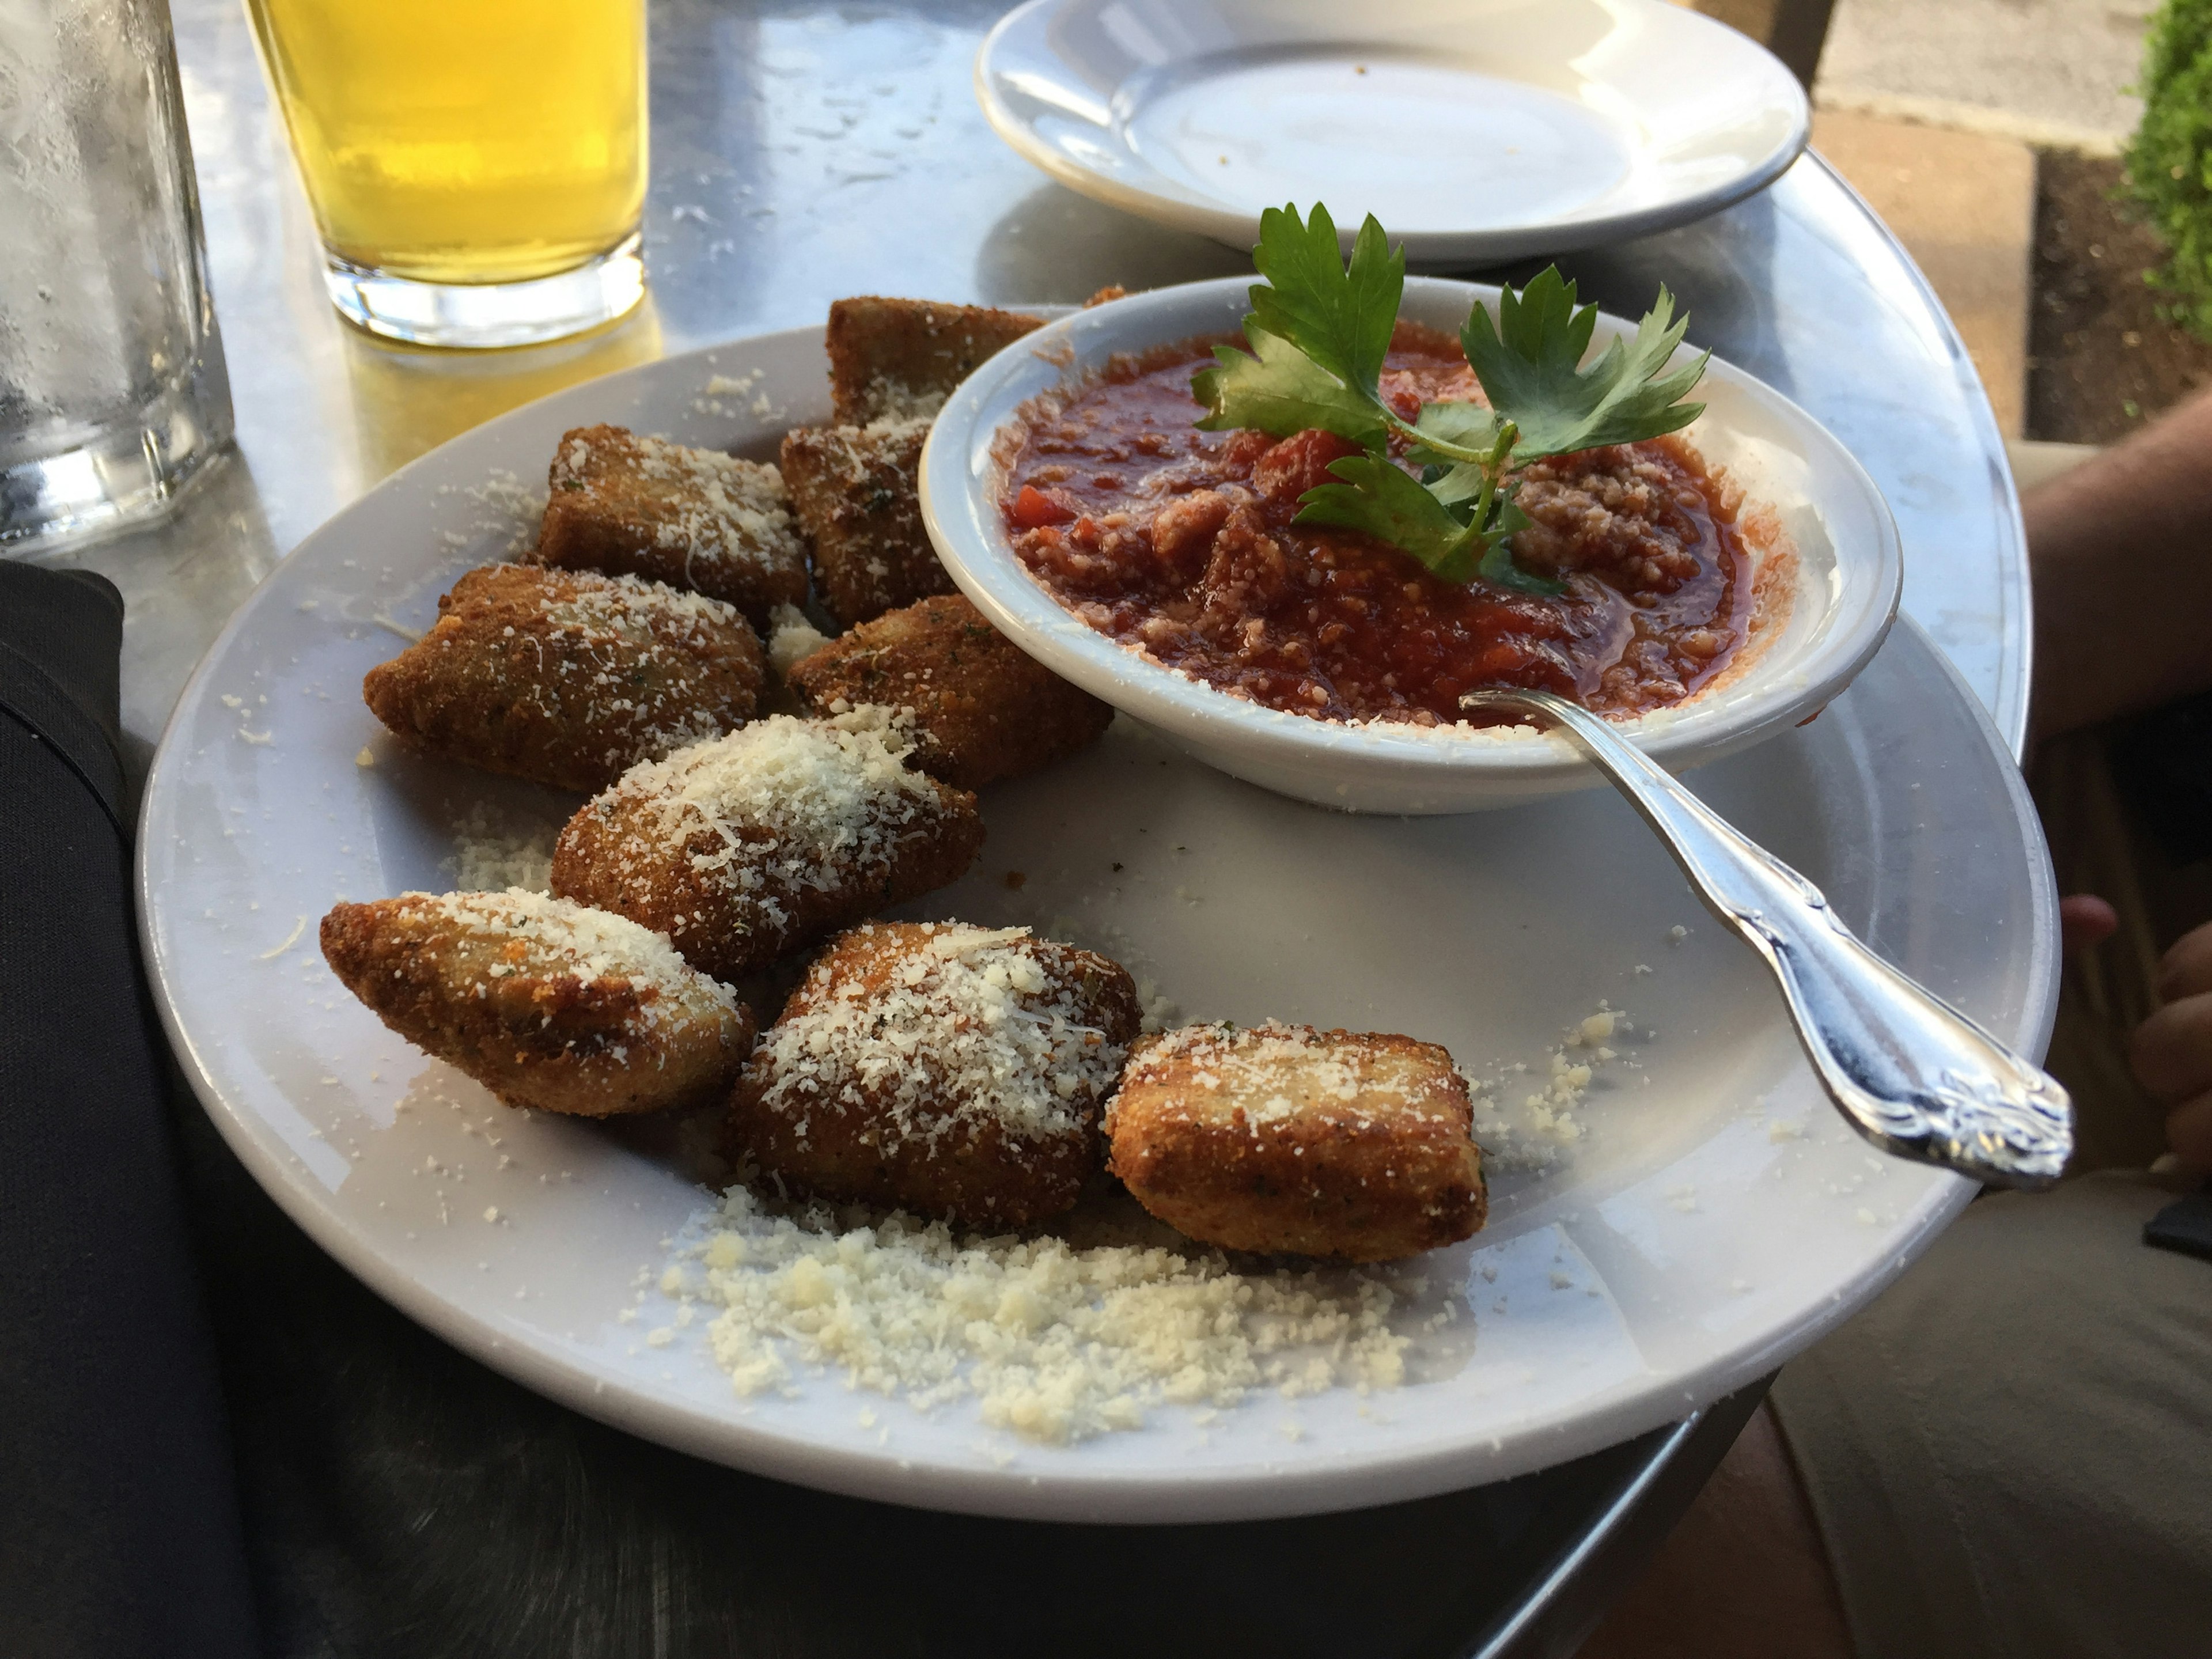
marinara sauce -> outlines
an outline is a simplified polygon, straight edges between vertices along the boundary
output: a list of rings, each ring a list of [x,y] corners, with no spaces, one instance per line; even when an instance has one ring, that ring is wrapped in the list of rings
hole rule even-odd
[[[1200,432],[1191,376],[1211,362],[1208,341],[1197,341],[1115,366],[1054,410],[1035,415],[1012,459],[1002,504],[1018,556],[1062,605],[1102,632],[1222,690],[1271,707],[1328,719],[1455,723],[1462,693],[1488,684],[1547,688],[1605,714],[1632,714],[1676,702],[1711,680],[1741,643],[1748,626],[1752,569],[1736,526],[1735,501],[1685,442],[1671,438],[1557,457],[1523,468],[1518,504],[1535,522],[1513,538],[1520,568],[1565,583],[1556,597],[1441,580],[1405,552],[1358,532],[1293,524],[1303,492],[1331,478],[1326,467],[1355,447],[1317,430],[1278,441],[1252,431]],[[1457,343],[1437,332],[1401,325],[1380,387],[1405,419],[1431,399],[1480,400]]]

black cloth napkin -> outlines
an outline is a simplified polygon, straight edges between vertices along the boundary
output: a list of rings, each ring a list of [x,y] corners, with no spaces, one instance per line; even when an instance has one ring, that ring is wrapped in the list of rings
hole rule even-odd
[[[2212,1183],[2206,1188],[2185,1196],[2161,1209],[2143,1225],[2143,1238],[2148,1245],[2212,1261]]]
[[[256,1651],[251,1596],[216,1360],[178,1182],[163,1051],[140,988],[117,710],[123,602],[101,577],[0,562],[0,1652],[13,1659],[231,1659]]]

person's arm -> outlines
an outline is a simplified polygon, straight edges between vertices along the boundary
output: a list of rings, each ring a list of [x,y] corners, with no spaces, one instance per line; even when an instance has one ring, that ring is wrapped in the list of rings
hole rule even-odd
[[[1762,1402],[1683,1518],[1582,1647],[1575,1659],[1851,1659],[1853,1650],[1842,1599],[1812,1508],[1770,1405]]]
[[[2207,390],[2107,453],[2030,492],[2023,499],[2033,580],[2035,624],[2033,722],[2040,738],[2212,688],[2212,390]]]

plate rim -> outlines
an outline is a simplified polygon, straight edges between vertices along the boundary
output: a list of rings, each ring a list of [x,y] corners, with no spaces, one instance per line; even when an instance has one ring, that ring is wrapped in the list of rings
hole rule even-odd
[[[1812,106],[1804,88],[1765,46],[1717,20],[1665,0],[1603,0],[1606,7],[1663,20],[1662,27],[1709,30],[1718,49],[1763,54],[1783,70],[1778,83],[1791,100],[1790,131],[1757,164],[1724,183],[1633,211],[1566,216],[1492,228],[1393,233],[1416,268],[1493,264],[1539,254],[1574,252],[1602,244],[1656,234],[1718,212],[1763,190],[1795,164],[1810,144]],[[992,60],[1004,39],[1047,11],[1095,3],[1095,0],[1025,0],[995,22],[979,47],[970,76],[975,95],[989,126],[1021,158],[1075,192],[1131,214],[1232,246],[1249,247],[1258,236],[1259,216],[1224,204],[1212,206],[1129,184],[1089,167],[1044,141],[1001,98]],[[1357,228],[1347,224],[1340,233],[1347,253]]]
[[[715,1462],[867,1500],[1005,1518],[1138,1524],[1256,1519],[1341,1511],[1483,1485],[1568,1461],[1669,1423],[1758,1377],[1839,1323],[1896,1277],[1974,1193],[1960,1176],[1934,1182],[1892,1237],[1896,1246],[1871,1260],[1784,1339],[1729,1346],[1704,1364],[1669,1379],[1683,1397],[1679,1412],[1651,1389],[1517,1443],[1517,1455],[1501,1458],[1485,1441],[1468,1440],[1447,1450],[1419,1443],[1346,1468],[1323,1460],[1291,1468],[1256,1463],[1212,1474],[1201,1482],[1104,1470],[1035,1472],[915,1460],[823,1443],[630,1389],[574,1357],[512,1338],[483,1316],[437,1293],[393,1261],[276,1150],[257,1139],[217,1086],[207,1048],[184,1027],[169,990],[174,964],[157,933],[154,820],[171,794],[184,722],[234,642],[257,617],[280,572],[434,457],[509,423],[524,426],[546,405],[587,387],[689,372],[727,349],[817,332],[805,328],[760,331],[559,389],[457,435],[396,471],[301,540],[231,617],[193,668],[165,725],[140,803],[132,884],[147,979],[164,1032],[198,1100],[259,1186],[310,1238],[385,1300],[462,1352],[555,1401],[617,1429]],[[2002,1034],[2036,1054],[2046,1044],[2057,1006],[2057,952],[2033,946],[2056,940],[2056,893],[2046,859],[2036,866],[2027,1000]],[[1987,712],[1918,623],[1904,616],[1892,634],[1936,665],[1987,749],[2033,860],[2043,841],[2025,786]]]

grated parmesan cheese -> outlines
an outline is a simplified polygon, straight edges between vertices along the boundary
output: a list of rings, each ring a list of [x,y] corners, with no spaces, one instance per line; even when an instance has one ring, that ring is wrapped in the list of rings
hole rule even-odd
[[[805,720],[778,715],[629,770],[611,794],[646,801],[665,839],[681,846],[704,828],[713,842],[689,855],[696,869],[721,872],[779,923],[786,917],[776,893],[806,889],[831,891],[859,869],[878,869],[889,863],[902,830],[932,818],[939,799],[934,784],[903,763],[915,747],[911,716],[878,705],[864,705],[825,719]]]
[[[804,568],[805,548],[777,467],[612,428],[571,434],[556,454],[551,483],[554,489],[581,488],[626,471],[660,487],[653,495],[650,524],[655,545],[684,553],[687,570],[694,562],[755,565],[780,571],[795,563]]]
[[[544,614],[555,624],[580,629],[589,635],[612,635],[645,647],[669,638],[703,650],[720,645],[724,631],[741,621],[737,608],[720,600],[629,574],[611,576],[591,571],[564,571],[559,579],[569,591],[546,605]]]
[[[688,964],[665,937],[624,917],[518,887],[500,892],[410,893],[402,896],[442,914],[464,930],[493,933],[523,945],[521,956],[509,954],[484,970],[495,978],[516,973],[570,977],[584,983],[604,980],[624,980],[662,994],[642,1003],[638,1016],[650,1026],[665,1012],[684,1018],[701,1000],[726,1012],[736,1011],[734,993]]]
[[[1047,1443],[1066,1443],[1143,1426],[1148,1412],[1163,1405],[1222,1408],[1265,1388],[1290,1398],[1341,1386],[1378,1390],[1403,1383],[1409,1338],[1393,1330],[1389,1315],[1408,1289],[1371,1268],[1238,1273],[1221,1253],[1188,1244],[1075,1244],[1058,1237],[961,1238],[947,1227],[895,1212],[875,1225],[846,1225],[823,1206],[779,1215],[742,1187],[732,1187],[685,1255],[696,1264],[696,1295],[716,1313],[707,1331],[714,1358],[741,1395],[793,1390],[803,1370],[838,1371],[848,1387],[902,1398],[923,1411],[972,1396],[985,1423]]]
[[[1598,1072],[1623,1058],[1607,1043],[1634,1030],[1626,1012],[1603,1006],[1570,1028],[1564,1040],[1549,1051],[1540,1087],[1523,1096],[1517,1112],[1500,1103],[1499,1092],[1511,1092],[1503,1078],[1482,1085],[1469,1081],[1475,1105],[1474,1135],[1488,1159],[1500,1170],[1541,1170],[1556,1164],[1562,1152],[1583,1138],[1587,1127],[1577,1115]]]
[[[451,875],[456,890],[462,891],[499,891],[517,889],[543,893],[550,890],[551,866],[556,829],[543,825],[520,831],[509,827],[485,802],[477,802],[454,828],[454,853],[441,863],[441,869]]]
[[[949,398],[949,391],[940,388],[922,388],[879,374],[871,380],[863,394],[864,411],[868,415],[867,429],[884,430],[916,423],[931,424]]]
[[[1248,1124],[1261,1125],[1285,1121],[1316,1105],[1389,1097],[1409,1103],[1416,1097],[1402,1075],[1385,1067],[1347,1062],[1343,1048],[1314,1029],[1271,1021],[1260,1026],[1192,1025],[1169,1031],[1145,1048],[1139,1066],[1147,1072],[1180,1060],[1188,1067],[1188,1079],[1207,1094],[1220,1093],[1235,1099]],[[1371,1122],[1364,1111],[1346,1116],[1346,1121]]]
[[[831,475],[850,489],[864,489],[878,483],[877,470],[887,465],[903,473],[910,470],[900,459],[903,451],[917,455],[943,398],[907,392],[917,400],[902,412],[898,410],[860,427],[848,424],[808,429],[817,453],[832,464]],[[914,488],[910,476],[903,482],[909,493]]]
[[[795,664],[830,641],[830,637],[818,630],[798,607],[783,604],[772,611],[766,652],[771,666],[778,679],[787,678]]]
[[[816,965],[804,1000],[768,1033],[752,1062],[771,1079],[759,1098],[762,1106],[796,1120],[800,1140],[809,1108],[826,1100],[865,1109],[882,1127],[886,1150],[910,1141],[930,1146],[987,1117],[1018,1139],[1033,1141],[1084,1132],[1121,1071],[1127,1049],[1085,1021],[1094,1006],[1080,988],[1040,959],[1029,930],[949,924],[933,927],[926,939],[896,962],[889,984],[837,975],[829,962]]]

